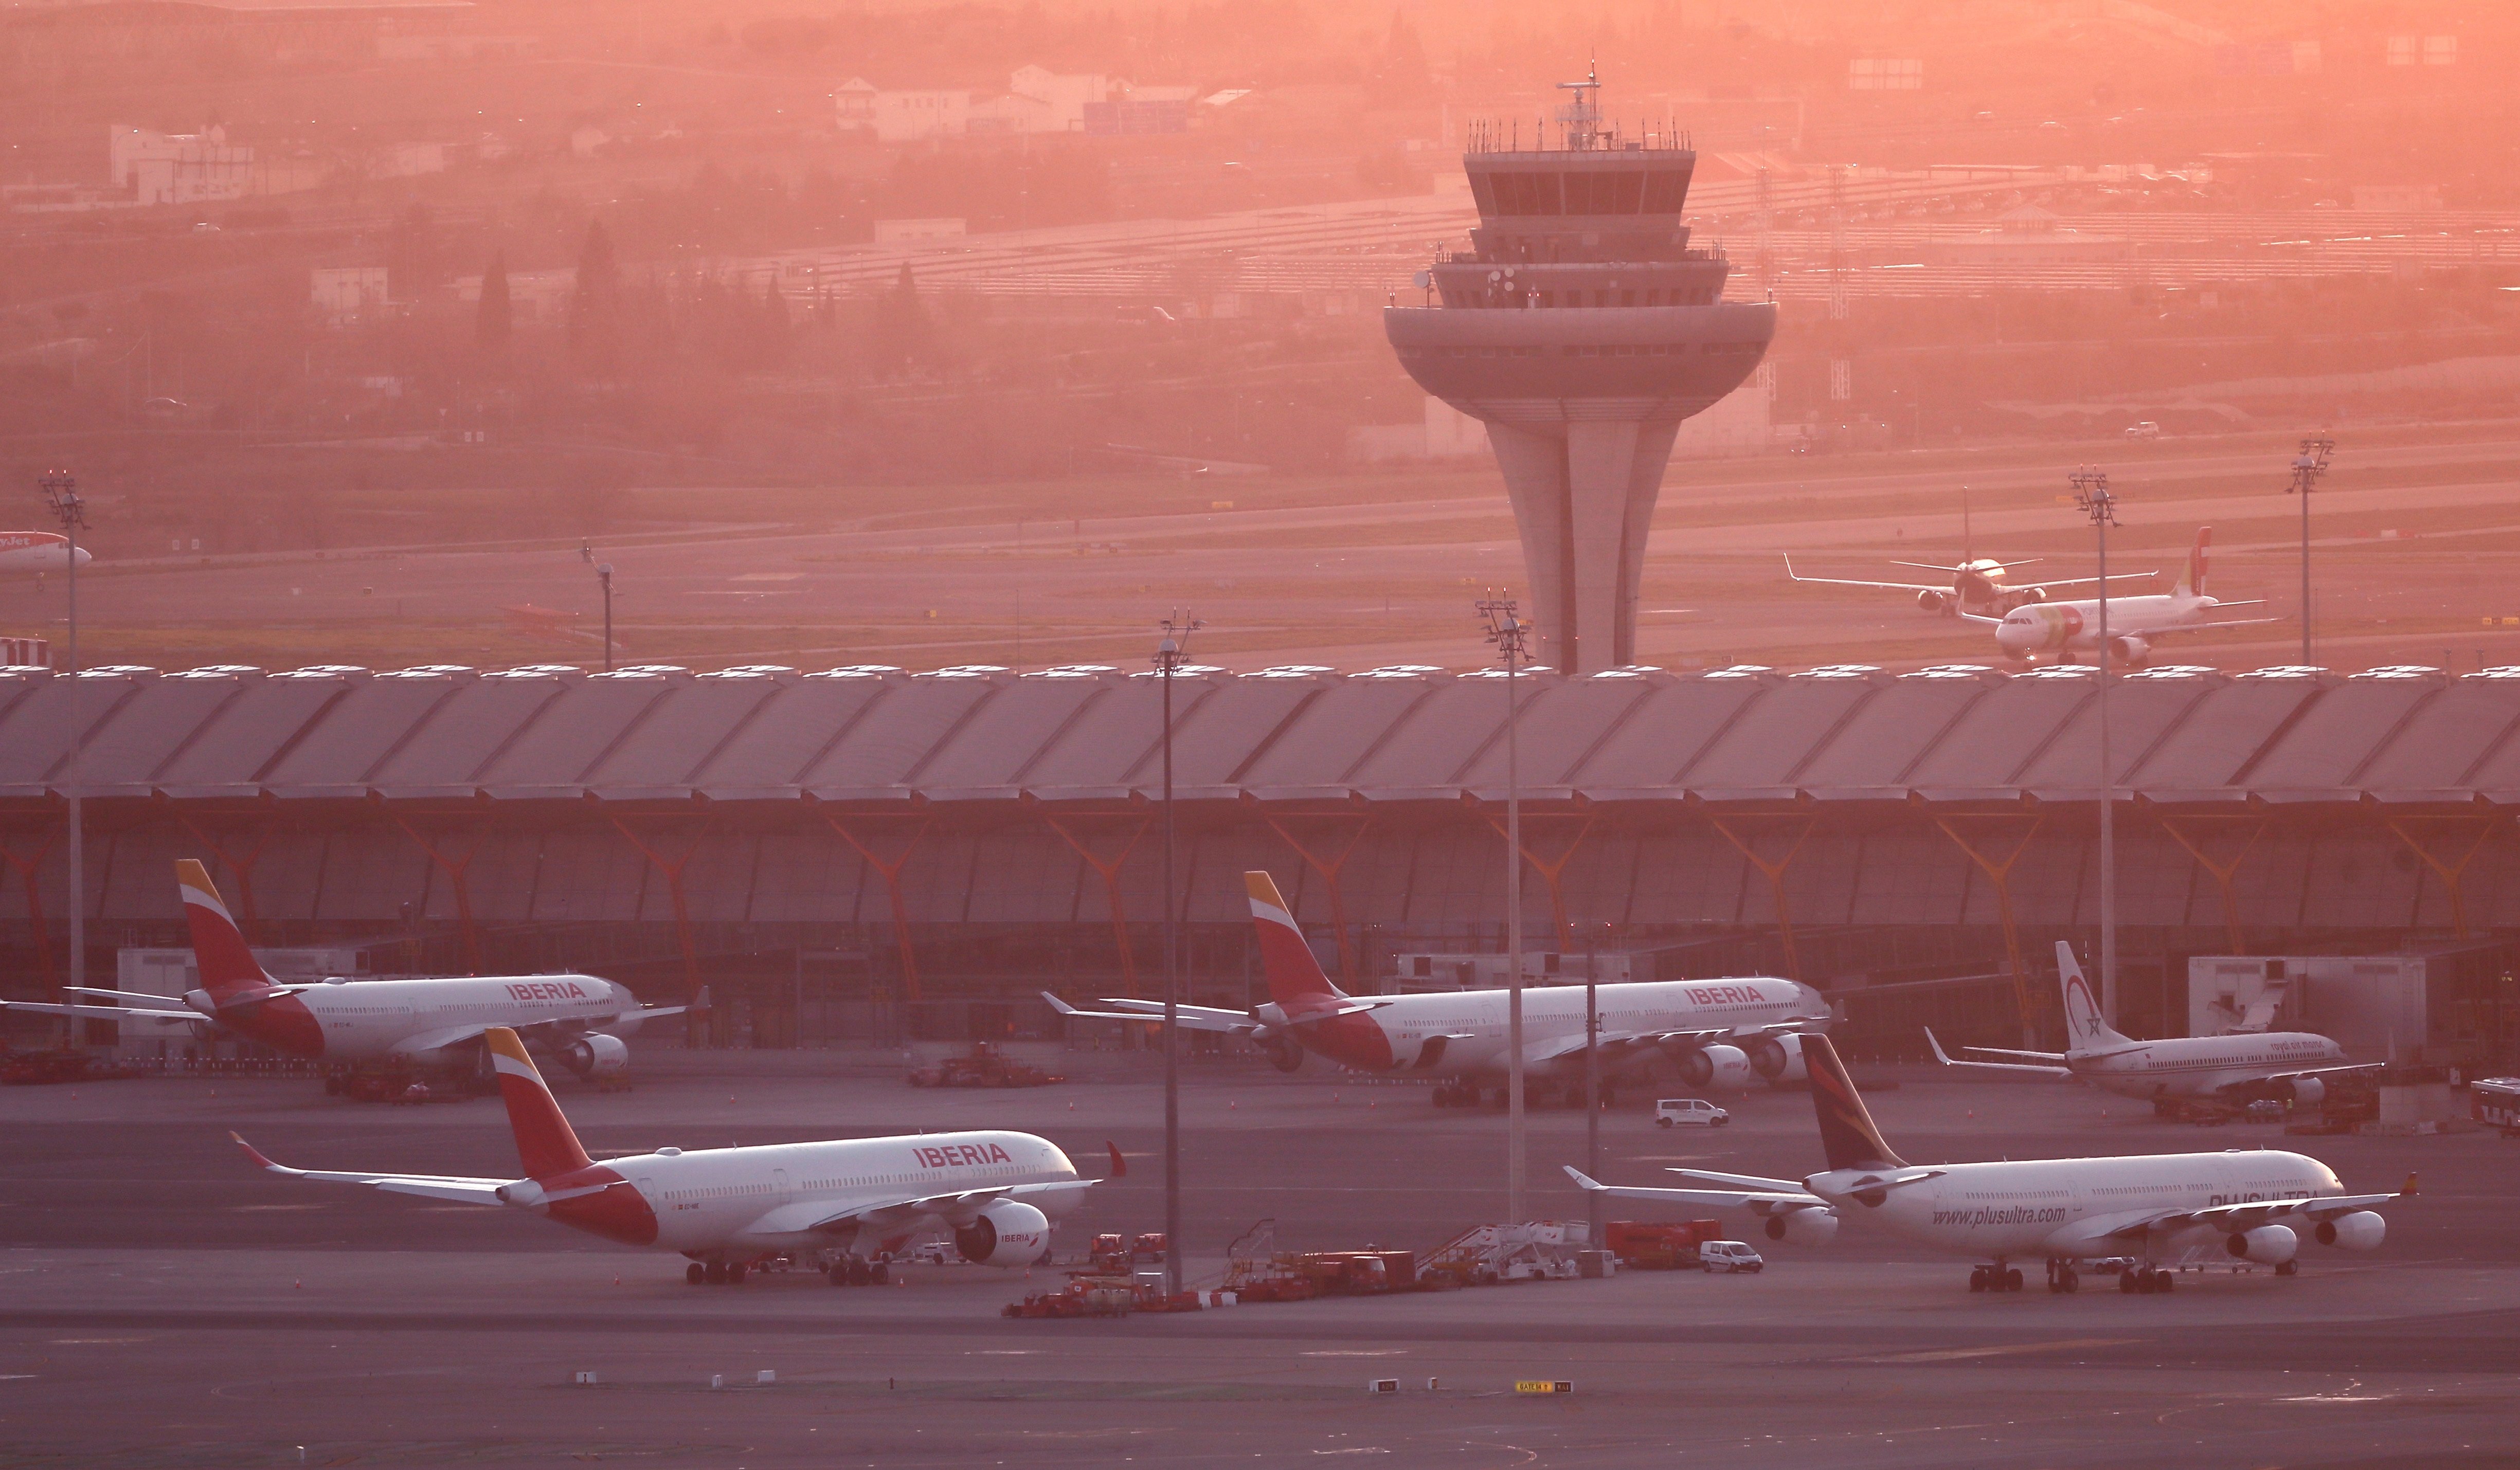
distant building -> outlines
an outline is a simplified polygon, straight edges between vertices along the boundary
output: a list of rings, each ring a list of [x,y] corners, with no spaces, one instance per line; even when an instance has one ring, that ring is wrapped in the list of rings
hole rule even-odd
[[[878,219],[873,222],[875,244],[889,244],[964,237],[968,232],[967,222],[964,218],[939,217],[927,218]]]
[[[319,268],[312,272],[311,304],[332,325],[344,326],[382,310],[389,300],[388,270],[382,266]]]
[[[254,150],[227,145],[225,128],[213,126],[192,134],[168,134],[127,125],[114,125],[109,128],[109,170],[114,187],[129,191],[136,204],[190,203],[242,198],[255,191]]]
[[[891,143],[914,142],[939,137],[961,136],[968,130],[971,109],[971,94],[967,90],[878,91],[874,100],[874,130],[878,141]]]
[[[852,77],[832,92],[835,124],[844,130],[873,134],[878,142],[906,143],[977,134],[1081,133],[1102,135],[1187,131],[1196,92],[1192,86],[1138,87],[1101,73],[1059,73],[1029,65],[1012,73],[1005,93],[980,97],[967,89],[885,90],[860,77]]]

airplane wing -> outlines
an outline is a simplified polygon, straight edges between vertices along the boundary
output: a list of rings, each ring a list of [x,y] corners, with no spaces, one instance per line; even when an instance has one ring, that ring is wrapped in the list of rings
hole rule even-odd
[[[0,1002],[0,1009],[22,1010],[31,1013],[102,1019],[205,1020],[209,1018],[189,1008],[171,1009],[146,1008],[133,1006],[81,1004],[6,1001]]]
[[[1049,992],[1041,992],[1042,999],[1063,1017],[1160,1022],[1164,1019],[1162,1002],[1126,999],[1105,999],[1096,1003],[1111,1009],[1087,1010],[1072,1005]],[[1246,1013],[1219,1007],[1177,1005],[1175,1011],[1178,1023],[1186,1029],[1256,1036],[1269,1029]]]
[[[772,1209],[746,1227],[746,1233],[765,1234],[808,1232],[835,1232],[850,1225],[887,1230],[928,1217],[943,1216],[979,1207],[1001,1198],[1024,1199],[1027,1195],[1040,1195],[1091,1187],[1104,1180],[1081,1178],[1073,1180],[989,1187],[933,1195],[874,1197],[837,1205],[829,1199],[804,1201]]]
[[[1844,586],[1875,590],[1892,590],[1908,592],[1931,592],[1947,594],[1954,590],[1948,585],[1905,584],[1861,580],[1804,577],[1793,572],[1789,553],[1784,558],[1789,581],[1808,584]]]
[[[1764,1219],[1800,1210],[1829,1208],[1824,1200],[1796,1186],[1787,1190],[1766,1191],[1690,1189],[1656,1186],[1612,1186],[1594,1180],[1570,1166],[1565,1166],[1565,1173],[1584,1190],[1615,1197],[1652,1201],[1694,1208],[1742,1208]]]
[[[1973,613],[1962,610],[1956,613],[1958,617],[1970,622],[1992,626],[1999,625],[2002,622],[2002,618]]]
[[[2060,1254],[2103,1254],[2138,1242],[2154,1233],[2166,1233],[2199,1225],[2238,1232],[2288,1218],[2321,1222],[2418,1194],[2416,1176],[2409,1174],[2406,1187],[2397,1193],[2308,1197],[2228,1204],[2195,1211],[2172,1208],[2092,1218],[2073,1224],[2048,1238],[2046,1247]]]
[[[294,1179],[362,1184],[387,1191],[472,1204],[498,1206],[506,1203],[496,1191],[513,1180],[504,1180],[299,1170],[276,1164],[232,1131],[231,1137],[254,1164],[266,1171]]]
[[[1752,1191],[1797,1193],[1804,1192],[1800,1181],[1722,1173],[1682,1167],[1673,1167],[1666,1171],[1690,1179]]]
[[[2271,1083],[2286,1082],[2302,1078],[2319,1078],[2380,1071],[2386,1064],[2377,1062],[2314,1068],[2303,1068],[2268,1073],[2246,1081],[2228,1084],[2216,1091],[2222,1093],[2237,1093]]]
[[[2285,618],[2268,617],[2180,624],[2142,631],[2139,636],[2147,640],[2162,635],[2216,629],[2266,625],[2291,621]]]
[[[1976,569],[1934,563],[1918,563],[1893,559],[1891,564],[1949,573],[1957,575],[1964,570]],[[2013,567],[2031,564],[2045,558],[2024,558],[2012,561],[1982,563],[2008,570]]]
[[[2097,577],[2089,578],[2051,579],[2034,583],[2006,585],[2015,590],[2024,590],[2034,587],[2042,591],[2058,588],[2096,585],[2104,579]],[[2110,574],[2105,580],[2109,582],[2151,579],[2158,577],[2158,572],[2123,573]]]
[[[2062,1079],[2072,1077],[2071,1069],[2061,1065],[2049,1064],[2008,1063],[1956,1060],[1947,1054],[1929,1028],[1923,1028],[1935,1058],[1945,1067],[1992,1070],[2036,1074]],[[2049,1054],[2030,1052],[1998,1052],[2002,1054],[2045,1056]],[[1996,1048],[1966,1048],[1976,1050],[1988,1050]],[[2062,1061],[2061,1055],[2054,1060]]]
[[[178,998],[160,994],[123,992],[100,987],[65,986],[63,990],[68,993],[89,996],[106,997],[122,1002],[137,1002],[145,1008],[161,1008],[178,1003]]]

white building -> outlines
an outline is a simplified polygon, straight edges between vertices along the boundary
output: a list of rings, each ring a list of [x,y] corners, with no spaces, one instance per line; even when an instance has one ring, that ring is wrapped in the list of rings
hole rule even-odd
[[[1133,96],[1128,84],[1100,73],[1056,73],[1036,65],[1013,71],[1005,94],[976,99],[970,91],[952,89],[886,90],[854,76],[833,91],[835,122],[842,130],[871,131],[878,142],[903,143],[979,133],[1054,133],[1086,131],[1088,108]],[[1155,89],[1165,98],[1189,98],[1193,88]]]
[[[319,268],[312,272],[311,305],[334,325],[343,325],[382,310],[389,302],[388,269],[381,266]]]
[[[915,90],[911,91],[878,91],[874,98],[873,124],[878,141],[891,143],[915,142],[938,137],[961,136],[968,131],[972,105],[968,90]]]
[[[225,128],[214,126],[194,134],[167,134],[118,123],[109,128],[109,168],[114,187],[130,191],[137,204],[190,203],[242,198],[255,191],[253,149],[227,146]]]

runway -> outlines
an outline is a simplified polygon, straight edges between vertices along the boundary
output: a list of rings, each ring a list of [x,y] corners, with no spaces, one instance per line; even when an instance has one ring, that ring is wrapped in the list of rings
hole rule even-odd
[[[595,1458],[657,1465],[1315,1464],[1331,1457],[1450,1465],[2478,1465],[2506,1462],[2520,1359],[2520,1275],[2507,1241],[2520,1187],[2500,1137],[2289,1139],[2271,1127],[2181,1128],[2070,1086],[1953,1084],[1919,1077],[1871,1097],[1886,1133],[1914,1160],[2294,1145],[2334,1165],[2352,1188],[2387,1188],[2420,1169],[2423,1196],[2390,1208],[2391,1240],[2374,1256],[2307,1249],[2302,1275],[2196,1274],[2172,1296],[1970,1296],[1963,1265],[1852,1233],[1823,1251],[1774,1245],[1758,1277],[1681,1272],[1102,1321],[1004,1321],[997,1308],[1057,1278],[926,1267],[892,1288],[835,1291],[814,1276],[758,1276],[740,1288],[684,1286],[677,1259],[608,1246],[519,1214],[282,1180],[253,1172],[224,1138],[231,1127],[290,1164],[499,1174],[514,1160],[496,1102],[396,1110],[325,1099],[305,1083],[151,1082],[0,1092],[0,1465],[210,1466],[318,1464],[583,1463]],[[1184,1093],[1191,1276],[1219,1270],[1225,1241],[1271,1217],[1281,1247],[1429,1246],[1500,1211],[1502,1119],[1429,1107],[1421,1090],[1198,1067]],[[1099,1228],[1158,1228],[1157,1089],[1134,1079],[1010,1092],[922,1093],[807,1057],[661,1054],[632,1094],[562,1093],[593,1151],[992,1124],[1040,1131],[1099,1175],[1111,1139],[1131,1164],[1060,1228],[1062,1252]],[[1815,1164],[1807,1097],[1754,1092],[1723,1133],[1655,1131],[1639,1094],[1603,1120],[1603,1177],[1642,1182],[1671,1163],[1797,1176]],[[1579,1219],[1584,1205],[1556,1166],[1584,1160],[1581,1114],[1533,1114],[1534,1209]],[[1515,1395],[1524,1378],[1572,1382],[1567,1398]]]

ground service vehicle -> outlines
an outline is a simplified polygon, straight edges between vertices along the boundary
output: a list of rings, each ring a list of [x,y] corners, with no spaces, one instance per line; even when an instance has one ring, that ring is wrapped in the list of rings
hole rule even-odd
[[[1745,1242],[1727,1240],[1704,1241],[1699,1247],[1699,1265],[1708,1273],[1759,1273],[1764,1268],[1764,1259]]]
[[[1690,1126],[1722,1127],[1730,1123],[1730,1112],[1703,1099],[1677,1098],[1657,1100],[1654,1121],[1658,1127]]]

